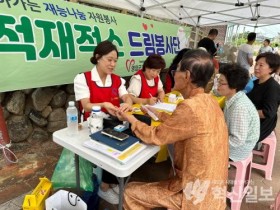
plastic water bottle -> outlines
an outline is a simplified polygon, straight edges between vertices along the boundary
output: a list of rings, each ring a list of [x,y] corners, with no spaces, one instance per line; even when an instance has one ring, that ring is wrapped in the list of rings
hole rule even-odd
[[[67,132],[69,136],[74,136],[78,134],[78,112],[76,107],[74,101],[69,101],[69,105],[66,111],[67,119]]]
[[[89,126],[90,132],[91,134],[99,131],[103,129],[103,118],[101,110],[101,107],[99,106],[94,106],[93,105],[92,110],[89,120]]]

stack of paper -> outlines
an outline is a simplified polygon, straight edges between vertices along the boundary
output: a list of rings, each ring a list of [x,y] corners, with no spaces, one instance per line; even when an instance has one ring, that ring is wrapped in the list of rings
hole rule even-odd
[[[108,156],[118,161],[123,164],[127,163],[130,160],[138,154],[147,147],[146,145],[138,142],[135,144],[122,151],[117,150],[107,145],[106,145],[94,140],[88,140],[83,143],[83,146],[99,152]]]
[[[176,104],[166,103],[162,102],[164,103],[157,103],[151,106],[152,107],[158,110],[170,112],[173,112],[176,108],[177,105]]]
[[[133,136],[129,136],[128,138],[121,141],[110,137],[106,135],[102,134],[102,130],[97,132],[90,135],[90,136],[92,140],[85,141],[83,145],[91,149],[95,150],[115,159],[124,164],[141,151],[146,147],[146,145],[139,143],[139,139]]]

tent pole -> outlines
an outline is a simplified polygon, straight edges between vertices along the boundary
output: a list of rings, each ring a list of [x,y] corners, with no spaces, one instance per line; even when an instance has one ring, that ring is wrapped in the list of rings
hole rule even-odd
[[[230,27],[229,34],[229,40],[230,44],[233,44],[234,43],[233,40],[234,33],[233,33],[235,25],[231,25]]]
[[[144,13],[145,9],[143,5],[144,5],[144,0],[142,0],[140,3],[140,12],[141,10],[140,15],[142,19],[144,17]]]
[[[239,25],[237,25],[235,36],[235,46],[237,46],[238,39],[238,35]]]
[[[241,39],[245,38],[244,37],[245,30],[245,26],[243,26],[243,31]]]
[[[194,45],[194,49],[198,48],[197,47],[198,39],[199,32],[199,28],[200,20],[201,16],[198,16],[197,19],[197,23],[195,29],[195,34]]]
[[[197,47],[198,42],[199,28],[197,25],[195,28],[195,34],[194,45],[194,49],[198,48]]]

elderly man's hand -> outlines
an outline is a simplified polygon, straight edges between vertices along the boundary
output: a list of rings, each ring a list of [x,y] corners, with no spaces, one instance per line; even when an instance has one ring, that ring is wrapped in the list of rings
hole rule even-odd
[[[129,121],[127,122],[132,123],[138,120],[132,115],[126,112],[118,111],[117,113],[116,111],[116,116],[117,116],[119,120],[124,121]]]

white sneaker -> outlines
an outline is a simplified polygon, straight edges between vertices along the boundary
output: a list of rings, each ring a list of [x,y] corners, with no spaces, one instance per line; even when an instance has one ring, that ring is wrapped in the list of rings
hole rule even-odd
[[[99,188],[98,192],[98,196],[109,203],[114,204],[114,205],[119,203],[119,198],[117,194],[110,188],[106,191],[103,191]]]
[[[119,195],[120,190],[119,189],[119,185],[114,186],[116,187],[111,188],[115,193]]]

